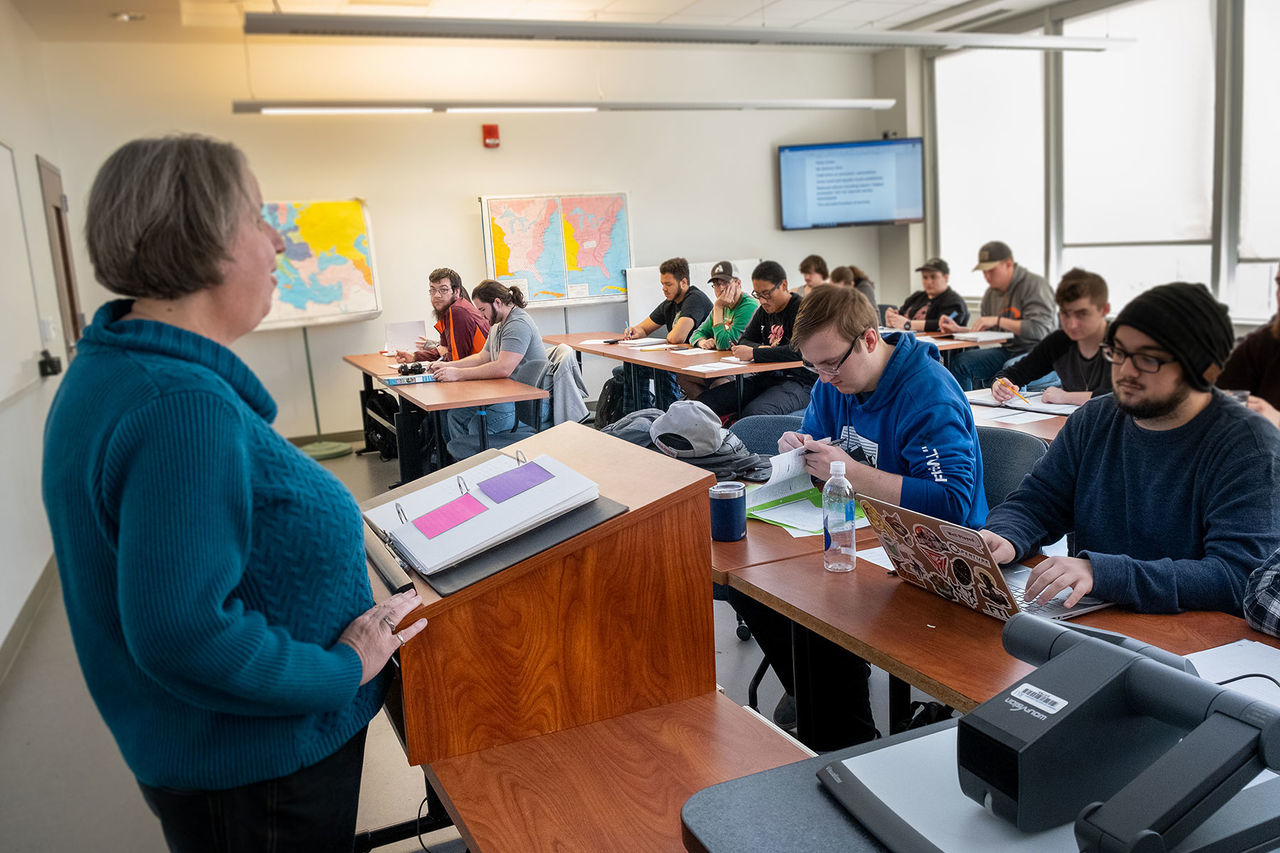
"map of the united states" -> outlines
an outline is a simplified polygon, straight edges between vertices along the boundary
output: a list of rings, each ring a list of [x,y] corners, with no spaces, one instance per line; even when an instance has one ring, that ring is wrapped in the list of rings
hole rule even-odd
[[[520,285],[533,300],[540,301],[625,294],[623,270],[630,265],[629,230],[625,195],[616,193],[556,197],[492,198],[485,201],[495,279]]]

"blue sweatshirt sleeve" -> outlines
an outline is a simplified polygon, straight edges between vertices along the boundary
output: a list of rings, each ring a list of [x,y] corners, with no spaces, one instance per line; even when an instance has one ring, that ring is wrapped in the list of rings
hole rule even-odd
[[[1172,513],[1186,512],[1188,507],[1171,507],[1169,523],[1197,524],[1204,548],[1201,559],[1171,559],[1139,560],[1123,555],[1081,551],[1078,556],[1089,559],[1093,568],[1095,596],[1126,605],[1143,612],[1177,612],[1185,610],[1215,610],[1241,615],[1250,573],[1272,554],[1280,527],[1280,463],[1272,449],[1262,446],[1247,450],[1239,445],[1223,453],[1223,461],[1211,477],[1198,477],[1198,488],[1205,490],[1194,502],[1204,508],[1203,518],[1172,519]]]
[[[235,591],[252,568],[248,563],[254,517],[251,462],[239,416],[227,402],[208,392],[165,396],[132,413],[116,430],[105,461],[107,488],[117,492],[117,591],[122,632],[128,648],[140,667],[171,693],[188,702],[223,713],[280,716],[339,709],[354,701],[363,669],[356,651],[343,642],[328,648],[297,640],[239,599]],[[296,571],[318,570],[323,567],[297,566]],[[182,472],[182,482],[174,483],[174,471]]]
[[[974,451],[974,427],[969,409],[945,403],[914,409],[908,420],[899,426],[901,455],[909,468],[902,482],[901,502],[904,507],[959,524],[980,525],[986,516],[985,496],[978,481],[980,475]]]

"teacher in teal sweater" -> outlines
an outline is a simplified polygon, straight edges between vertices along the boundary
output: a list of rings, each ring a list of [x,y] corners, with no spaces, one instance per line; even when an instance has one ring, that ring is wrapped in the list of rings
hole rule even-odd
[[[281,238],[263,218],[260,189],[241,152],[229,144],[193,135],[131,141],[106,160],[92,187],[86,219],[87,244],[98,282],[126,298],[104,304],[87,330],[50,410],[44,441],[43,494],[75,646],[90,692],[174,851],[351,850],[367,724],[380,707],[386,687],[379,674],[393,652],[423,629],[426,620],[404,621],[422,601],[411,591],[374,607],[365,566],[360,511],[344,485],[271,428],[277,406],[251,370],[228,347],[260,322],[270,308]]]

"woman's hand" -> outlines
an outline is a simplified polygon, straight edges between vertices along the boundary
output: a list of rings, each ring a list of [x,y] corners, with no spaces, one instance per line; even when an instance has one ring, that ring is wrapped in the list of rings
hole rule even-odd
[[[419,633],[427,626],[427,619],[421,618],[400,630],[395,630],[403,618],[423,603],[416,589],[396,594],[384,602],[366,611],[350,623],[339,638],[339,642],[345,643],[355,650],[362,663],[361,685],[368,683],[382,670],[393,653]]]

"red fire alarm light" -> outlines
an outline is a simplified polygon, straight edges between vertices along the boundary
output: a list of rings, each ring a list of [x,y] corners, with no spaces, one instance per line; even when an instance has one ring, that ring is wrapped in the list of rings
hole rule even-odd
[[[497,124],[484,124],[482,127],[482,138],[484,147],[489,148],[498,148],[500,145],[499,128]]]

